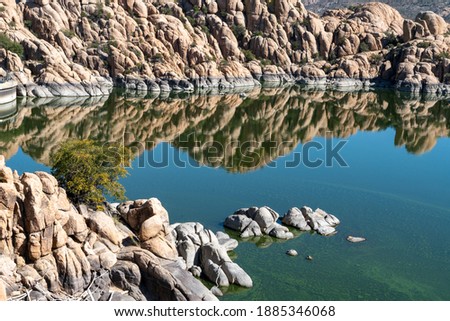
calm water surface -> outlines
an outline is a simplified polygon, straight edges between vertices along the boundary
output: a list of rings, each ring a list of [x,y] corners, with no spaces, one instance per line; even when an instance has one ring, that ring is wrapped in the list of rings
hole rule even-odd
[[[450,300],[450,196],[450,139],[450,107],[447,100],[428,101],[387,92],[352,93],[305,91],[294,87],[286,89],[267,89],[251,92],[245,98],[238,95],[188,95],[159,98],[133,96],[115,91],[109,98],[83,100],[40,100],[20,102],[16,113],[0,120],[0,152],[8,158],[7,165],[19,171],[48,170],[50,156],[60,143],[71,138],[92,138],[102,142],[122,140],[139,152],[128,177],[123,180],[129,199],[158,197],[169,211],[172,222],[197,221],[214,230],[222,230],[224,218],[240,207],[269,205],[283,215],[290,207],[307,205],[329,211],[341,219],[338,234],[328,237],[294,231],[296,238],[287,242],[266,237],[242,241],[232,256],[254,279],[253,289],[229,288],[224,300]],[[290,168],[286,166],[312,142],[336,145],[341,141],[346,142],[340,153],[348,166],[344,167],[338,165],[309,168],[302,164]],[[368,242],[352,245],[344,239],[349,235],[364,236]],[[324,150],[309,154],[311,159],[324,158]],[[289,257],[284,252],[292,248],[299,252],[299,257]],[[313,255],[314,261],[304,260],[305,255]]]

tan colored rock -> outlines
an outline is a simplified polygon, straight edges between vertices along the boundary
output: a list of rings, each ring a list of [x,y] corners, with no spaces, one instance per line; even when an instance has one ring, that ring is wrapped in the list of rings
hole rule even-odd
[[[63,225],[63,229],[64,229],[68,236],[74,236],[80,240],[78,241],[83,241],[86,237],[88,232],[88,228],[84,218],[83,217],[83,216],[76,211],[72,210],[68,212],[68,218],[67,223]]]
[[[354,15],[363,21],[369,21],[373,26],[376,30],[384,32],[390,30],[399,35],[402,35],[403,29],[403,18],[397,10],[393,8],[386,4],[378,2],[373,2],[362,5],[364,6]]]
[[[55,226],[51,225],[47,227],[42,231],[41,232],[41,236],[40,240],[41,244],[41,256],[45,256],[51,253],[53,245],[53,235],[54,227]]]
[[[320,56],[326,59],[328,59],[333,39],[333,34],[328,32],[324,31],[320,32],[317,39],[318,43],[318,47],[319,53]]]
[[[448,26],[444,19],[442,17],[435,13],[431,11],[425,11],[427,12],[422,12],[417,15],[415,21],[423,26],[426,31],[428,31],[428,33],[427,34],[435,36],[444,34],[448,30]]]
[[[43,193],[50,194],[50,195],[55,194],[58,190],[58,183],[54,176],[51,175],[45,172],[35,172],[35,173],[39,178],[41,180]]]
[[[54,226],[53,237],[53,249],[56,249],[66,245],[68,238],[66,231],[63,228],[59,222],[56,222]]]
[[[8,297],[7,298],[6,288],[2,280],[0,278],[0,301],[7,301]]]
[[[100,254],[99,255],[100,265],[104,268],[109,270],[110,269],[116,264],[117,260],[117,258],[115,254],[110,251],[106,251]]]
[[[55,258],[51,254],[41,258],[34,263],[34,267],[41,276],[46,281],[48,290],[54,292],[58,292],[60,289],[58,272]]]
[[[144,242],[154,237],[160,233],[163,229],[163,222],[160,216],[159,215],[155,215],[151,217],[144,221],[140,229],[140,238],[141,242]]]
[[[24,190],[25,198],[24,202],[25,214],[25,227],[28,233],[32,233],[43,230],[54,223],[56,210],[53,203],[51,203],[43,191],[43,186],[38,176],[34,174],[26,173],[22,175],[21,181],[24,186]]]
[[[28,248],[28,256],[32,261],[36,261],[37,260],[42,256],[41,249],[41,233],[39,232],[29,233]]]
[[[316,37],[320,35],[321,33],[325,32],[324,27],[323,21],[320,19],[313,16],[309,16],[311,17],[308,17],[309,25],[310,32]]]
[[[103,212],[98,211],[96,212],[90,213],[88,221],[89,226],[91,230],[95,232],[100,236],[105,238],[111,241],[114,245],[118,245],[122,242],[121,234],[116,227],[112,218]]]
[[[0,183],[0,209],[5,210],[12,211],[14,208],[16,201],[18,195],[14,185],[9,183]]]
[[[87,284],[85,278],[83,274],[83,267],[73,250],[68,248],[66,245],[53,251],[53,255],[55,259],[58,270],[58,273],[63,287],[68,293],[73,294],[83,291]]]
[[[161,258],[173,260],[177,258],[178,254],[175,246],[173,242],[169,242],[167,239],[160,235],[157,236],[146,241],[141,243],[142,248],[147,250],[151,252]]]
[[[168,224],[169,222],[168,214],[167,212],[159,200],[155,198],[152,198],[148,200],[135,201],[133,204],[128,204],[126,209],[119,209],[121,214],[127,222],[134,230],[138,231],[143,222],[149,218],[156,215],[159,216],[164,224]]]
[[[14,276],[14,272],[16,268],[16,265],[13,260],[9,257],[4,255],[0,255],[0,276],[4,276],[9,278]]]
[[[14,183],[14,179],[12,171],[10,168],[6,167],[5,162],[4,156],[2,155],[0,155],[0,183],[7,183],[9,184]]]

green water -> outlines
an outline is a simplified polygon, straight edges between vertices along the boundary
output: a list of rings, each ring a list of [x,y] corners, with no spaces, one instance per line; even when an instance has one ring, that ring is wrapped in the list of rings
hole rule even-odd
[[[240,207],[269,205],[283,215],[290,207],[307,205],[333,213],[342,220],[337,234],[331,237],[293,231],[297,237],[292,240],[280,241],[268,237],[241,241],[232,256],[253,278],[254,286],[251,290],[234,287],[225,290],[224,300],[450,300],[450,185],[450,139],[450,107],[447,100],[424,100],[388,92],[352,93],[308,91],[294,87],[286,89],[267,89],[250,92],[245,98],[238,95],[184,95],[161,98],[147,96],[139,97],[115,91],[109,98],[86,100],[39,100],[20,102],[16,114],[0,123],[0,152],[7,156],[7,165],[20,171],[48,170],[50,156],[60,143],[71,138],[92,138],[102,142],[122,140],[140,152],[124,182],[129,199],[158,197],[169,211],[172,222],[197,221],[214,230],[223,230],[224,218]],[[304,152],[308,142],[335,145],[346,140],[340,154],[348,166],[342,167],[335,162],[310,169],[303,164],[287,167],[298,153]],[[349,235],[367,237],[366,243],[352,244],[344,239]],[[309,157],[320,159],[325,156],[323,150],[314,150]],[[290,258],[284,253],[293,247],[301,255]],[[307,255],[314,256],[312,261],[304,260]]]

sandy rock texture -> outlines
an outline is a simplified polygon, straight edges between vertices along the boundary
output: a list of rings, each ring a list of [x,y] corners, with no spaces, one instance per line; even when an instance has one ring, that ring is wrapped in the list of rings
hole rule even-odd
[[[328,10],[320,16],[306,10],[300,0],[199,1],[183,0],[179,2],[147,0],[51,1],[39,0],[18,3],[7,0],[0,0],[0,31],[8,41],[12,41],[22,50],[13,49],[5,44],[0,47],[0,75],[11,71],[20,84],[18,90],[18,95],[43,97],[60,96],[96,96],[108,93],[113,85],[141,91],[191,91],[195,88],[238,88],[258,85],[262,82],[280,84],[293,81],[335,87],[362,88],[385,82],[403,91],[448,93],[450,39],[447,23],[434,12],[422,12],[413,20],[405,20],[393,7],[380,3],[370,3],[345,9]]]
[[[45,172],[25,173],[21,176],[6,166],[4,157],[0,155],[0,300],[7,300],[158,300],[217,300],[215,295],[195,277],[183,256],[184,252],[178,252],[167,212],[159,201],[155,198],[107,206],[103,211],[95,211],[83,205],[76,207],[68,200],[65,192],[53,176]],[[210,259],[220,264],[230,283],[251,287],[253,282],[243,269],[229,259],[227,251],[237,247],[237,243],[221,232],[220,239],[216,236],[206,245],[212,252]]]

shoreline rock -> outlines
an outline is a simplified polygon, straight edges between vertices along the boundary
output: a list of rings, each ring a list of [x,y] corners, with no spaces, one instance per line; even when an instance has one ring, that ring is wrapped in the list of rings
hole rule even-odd
[[[387,89],[424,96],[444,97],[450,97],[450,84],[440,83],[430,84],[414,81],[403,80],[396,82],[382,80],[378,78],[357,78],[309,77],[295,77],[282,74],[278,75],[274,74],[265,77],[261,76],[253,78],[235,77],[231,80],[224,77],[213,80],[207,79],[194,79],[184,80],[181,87],[179,82],[169,82],[159,79],[153,81],[134,79],[115,81],[104,79],[104,84],[83,83],[75,84],[70,83],[37,85],[33,84],[19,85],[17,89],[17,97],[51,98],[56,97],[90,97],[109,96],[114,88],[147,93],[156,93],[162,95],[166,93],[187,93],[208,91],[222,94],[246,92],[256,87],[273,88],[283,87],[287,85],[298,84],[309,89],[341,91],[345,92],[360,91],[370,91],[376,89]]]
[[[131,201],[118,204],[107,204],[104,210],[95,211],[83,205],[77,208],[70,203],[64,191],[53,176],[45,172],[25,173],[21,176],[6,166],[4,157],[0,155],[0,299],[25,300],[64,300],[76,298],[83,300],[119,300],[123,301],[144,300],[217,300],[216,296],[195,277],[201,273],[190,273],[195,263],[209,279],[221,278],[217,285],[235,284],[246,287],[252,287],[252,281],[246,272],[229,258],[227,251],[234,249],[238,244],[223,232],[215,234],[205,229],[198,223],[186,223],[170,225],[168,213],[156,198]]]
[[[223,287],[232,284],[239,285],[245,287],[252,287],[253,283],[250,277],[245,271],[230,259],[227,252],[236,248],[238,244],[236,240],[231,239],[228,235],[222,232],[215,234],[210,230],[204,228],[200,223],[194,222],[178,223],[171,226],[172,233],[178,252],[184,260],[188,270],[195,270],[200,271],[212,282],[217,286]]]
[[[245,238],[256,236],[267,235],[281,239],[290,239],[294,237],[287,227],[280,225],[277,221],[280,215],[268,206],[259,207],[243,208],[238,210],[233,214],[229,216],[225,219],[224,226],[233,230],[240,232],[240,237]]]
[[[397,90],[449,95],[449,79],[450,40],[449,25],[438,15],[432,12],[420,12],[414,20],[404,19],[397,10],[383,3],[369,3],[344,9],[328,10],[320,16],[306,10],[301,1],[278,0],[273,7],[269,1],[257,0],[250,6],[241,0],[236,0],[229,4],[214,0],[193,2],[185,0],[176,3],[164,1],[150,2],[136,0],[131,7],[129,3],[100,0],[96,3],[81,3],[76,10],[70,10],[64,2],[57,0],[48,5],[47,1],[35,0],[28,5],[12,2],[4,2],[0,16],[0,30],[6,42],[15,45],[0,49],[0,77],[12,72],[19,85],[18,95],[34,97],[73,96],[97,96],[109,92],[112,86],[152,92],[186,91],[209,88],[227,89],[254,86],[264,82],[276,86],[295,82],[337,88],[368,88],[380,81],[391,83]]]

